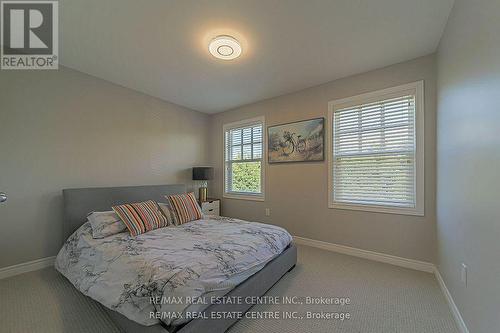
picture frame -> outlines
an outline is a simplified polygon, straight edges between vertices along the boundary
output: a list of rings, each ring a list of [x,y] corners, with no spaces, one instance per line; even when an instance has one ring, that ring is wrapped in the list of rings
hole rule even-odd
[[[324,151],[325,143],[325,117],[321,117],[270,126],[267,128],[268,142],[267,153],[268,159],[268,163],[272,164],[277,163],[316,162],[324,161],[325,157]]]

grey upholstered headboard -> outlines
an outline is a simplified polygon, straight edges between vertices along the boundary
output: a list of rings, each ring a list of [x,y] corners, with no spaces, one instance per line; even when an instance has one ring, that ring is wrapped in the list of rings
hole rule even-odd
[[[148,200],[154,200],[158,202],[167,202],[163,195],[177,194],[186,192],[186,185],[148,185],[146,186],[114,187],[100,188],[90,188],[68,189],[63,189],[64,211],[63,236],[65,240],[78,228],[85,222],[88,214],[93,211],[104,211],[111,210],[112,205],[137,202]]]

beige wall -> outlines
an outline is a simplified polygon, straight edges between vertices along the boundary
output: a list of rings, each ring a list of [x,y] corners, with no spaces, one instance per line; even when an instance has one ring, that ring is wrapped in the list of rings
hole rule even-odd
[[[266,169],[266,202],[260,202],[228,199],[224,199],[222,207],[224,215],[271,223],[285,227],[294,235],[415,259],[434,262],[435,256],[435,124],[436,84],[435,57],[431,55],[422,58],[339,80],[291,94],[271,99],[212,116],[212,142],[214,146],[212,163],[216,166],[216,180],[211,184],[217,196],[222,195],[222,161],[223,157],[222,138],[222,125],[226,123],[262,115],[266,117],[266,126],[316,117],[327,117],[327,101],[420,80],[425,80],[425,217],[410,216],[332,209],[327,208],[327,162],[264,165]],[[271,208],[271,217],[265,217],[265,208]]]
[[[438,262],[440,271],[471,333],[500,332],[500,211],[499,207],[500,179],[500,108],[499,104],[500,84],[500,0],[456,0],[438,51],[438,81],[437,208]],[[467,287],[460,280],[460,266],[462,262],[468,264],[468,276]]]
[[[61,244],[62,224],[62,206],[61,189],[75,187],[184,183],[190,184],[190,167],[207,162],[209,116],[177,106],[69,69],[62,68],[58,71],[0,71],[0,191],[8,192],[9,202],[0,205],[0,267],[11,265],[57,254]]]

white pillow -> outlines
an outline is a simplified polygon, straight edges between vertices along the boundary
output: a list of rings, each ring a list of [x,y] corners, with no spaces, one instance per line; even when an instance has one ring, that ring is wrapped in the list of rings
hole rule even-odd
[[[104,212],[93,212],[89,214],[87,218],[91,225],[92,229],[92,237],[97,239],[106,237],[123,232],[127,231],[127,227],[121,220],[117,214],[113,211],[106,211]]]

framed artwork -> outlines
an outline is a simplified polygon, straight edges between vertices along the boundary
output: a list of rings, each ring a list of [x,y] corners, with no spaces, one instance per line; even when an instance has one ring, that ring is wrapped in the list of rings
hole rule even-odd
[[[317,118],[273,126],[268,127],[268,163],[298,162],[319,161],[324,161],[324,133],[325,129],[324,124],[324,118]]]

